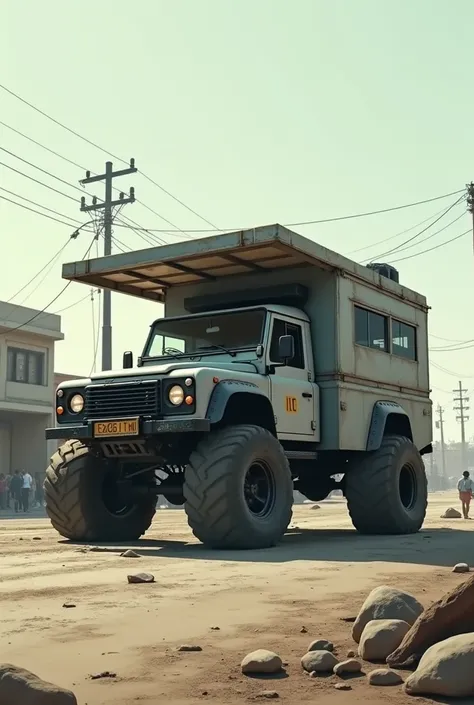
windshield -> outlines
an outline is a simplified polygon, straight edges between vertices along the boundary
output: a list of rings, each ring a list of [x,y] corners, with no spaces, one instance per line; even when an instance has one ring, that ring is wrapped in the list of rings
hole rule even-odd
[[[238,350],[254,349],[262,342],[265,317],[265,310],[246,311],[215,314],[209,314],[181,319],[163,319],[154,324],[152,335],[144,353],[144,357],[170,357],[184,355],[201,355],[212,352],[235,354]]]

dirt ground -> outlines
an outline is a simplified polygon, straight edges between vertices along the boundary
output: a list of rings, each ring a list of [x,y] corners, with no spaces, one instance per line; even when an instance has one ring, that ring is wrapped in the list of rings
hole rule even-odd
[[[142,558],[120,558],[120,546],[107,546],[104,552],[84,552],[84,548],[60,538],[46,519],[33,517],[0,519],[0,661],[22,666],[75,692],[80,705],[115,705],[169,703],[181,705],[208,701],[232,705],[255,699],[263,690],[276,690],[284,703],[316,702],[320,705],[406,703],[413,700],[399,688],[368,687],[363,676],[351,680],[352,691],[335,690],[336,676],[313,679],[302,673],[299,661],[311,639],[322,637],[334,641],[337,655],[343,657],[354,647],[350,637],[351,624],[343,620],[355,616],[369,589],[383,583],[406,588],[427,605],[464,578],[450,572],[455,562],[473,562],[473,522],[439,519],[445,508],[458,505],[454,493],[430,495],[429,514],[422,533],[405,537],[362,537],[353,532],[343,500],[322,502],[318,510],[296,505],[292,525],[282,545],[272,550],[249,552],[209,552],[193,540],[182,510],[160,510],[147,537],[131,545]],[[252,679],[242,676],[239,666],[243,655],[259,647],[277,651],[287,665],[283,676],[273,680]],[[149,572],[155,575],[155,584],[127,585],[127,573]],[[202,652],[184,653],[176,651],[180,644],[200,645]],[[93,675],[106,671],[116,674],[115,678],[90,679]],[[420,698],[412,702],[429,703],[436,701]],[[64,608],[64,602],[74,602],[75,608]],[[365,671],[376,667],[366,663]]]

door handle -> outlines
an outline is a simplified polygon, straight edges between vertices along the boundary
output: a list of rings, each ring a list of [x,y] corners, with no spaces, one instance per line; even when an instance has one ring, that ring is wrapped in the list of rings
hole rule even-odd
[[[302,395],[303,398],[312,398],[313,395],[312,394],[307,392],[303,392]]]

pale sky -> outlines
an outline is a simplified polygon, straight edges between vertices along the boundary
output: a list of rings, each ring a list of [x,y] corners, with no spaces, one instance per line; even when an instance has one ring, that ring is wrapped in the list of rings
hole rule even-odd
[[[311,220],[396,206],[461,189],[474,178],[472,70],[473,0],[205,0],[119,0],[25,3],[3,0],[0,33],[1,83],[61,122],[124,159],[135,156],[137,167],[221,229]],[[424,244],[421,240],[438,230],[434,227],[419,238],[420,245],[382,259],[395,262],[404,284],[426,295],[431,306],[430,329],[432,347],[474,338],[472,311],[474,262],[471,235],[432,252],[400,262],[395,260],[434,246],[470,228],[468,214]],[[0,199],[0,229],[2,240],[2,275],[0,299],[10,299],[58,250],[73,230]],[[417,232],[417,228],[386,243],[375,244],[440,212],[454,202],[453,198],[380,216],[294,229],[343,254],[373,244],[354,258],[377,257]],[[0,90],[0,120],[94,172],[103,171],[107,155],[66,132],[8,94]],[[62,324],[67,339],[56,347],[57,371],[89,375],[94,349],[90,300],[64,310]],[[120,366],[123,349],[140,352],[151,321],[162,314],[161,306],[121,295],[113,296],[114,364]],[[474,394],[472,350],[433,353],[431,371],[434,403],[445,406],[448,438],[460,437],[452,410],[452,391],[460,378]],[[207,226],[138,173],[116,183],[126,189],[133,184],[139,199],[182,229]],[[0,125],[0,146],[75,185],[83,172]],[[78,203],[0,166],[0,186],[84,222]],[[40,309],[62,289],[61,262],[81,259],[91,236],[84,232],[66,250],[40,286],[25,300],[38,281],[13,301]],[[0,150],[1,161],[79,200],[81,194]],[[157,216],[136,202],[122,212],[149,229],[167,227]],[[81,300],[89,289],[74,283],[50,310],[54,312]],[[148,246],[133,232],[119,228],[115,235],[133,249]],[[439,228],[463,213],[461,204],[439,223]],[[474,436],[474,413],[467,434]],[[102,196],[100,184],[88,190]],[[21,200],[1,190],[0,196]]]

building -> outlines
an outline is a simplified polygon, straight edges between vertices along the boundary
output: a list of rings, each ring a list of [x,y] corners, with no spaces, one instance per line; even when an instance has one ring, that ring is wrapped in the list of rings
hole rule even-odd
[[[38,481],[42,481],[50,452],[44,433],[46,427],[54,424],[54,401],[56,385],[54,371],[55,342],[65,339],[61,329],[61,319],[59,315],[50,314],[0,301],[0,473],[8,474],[16,469],[26,469]]]

